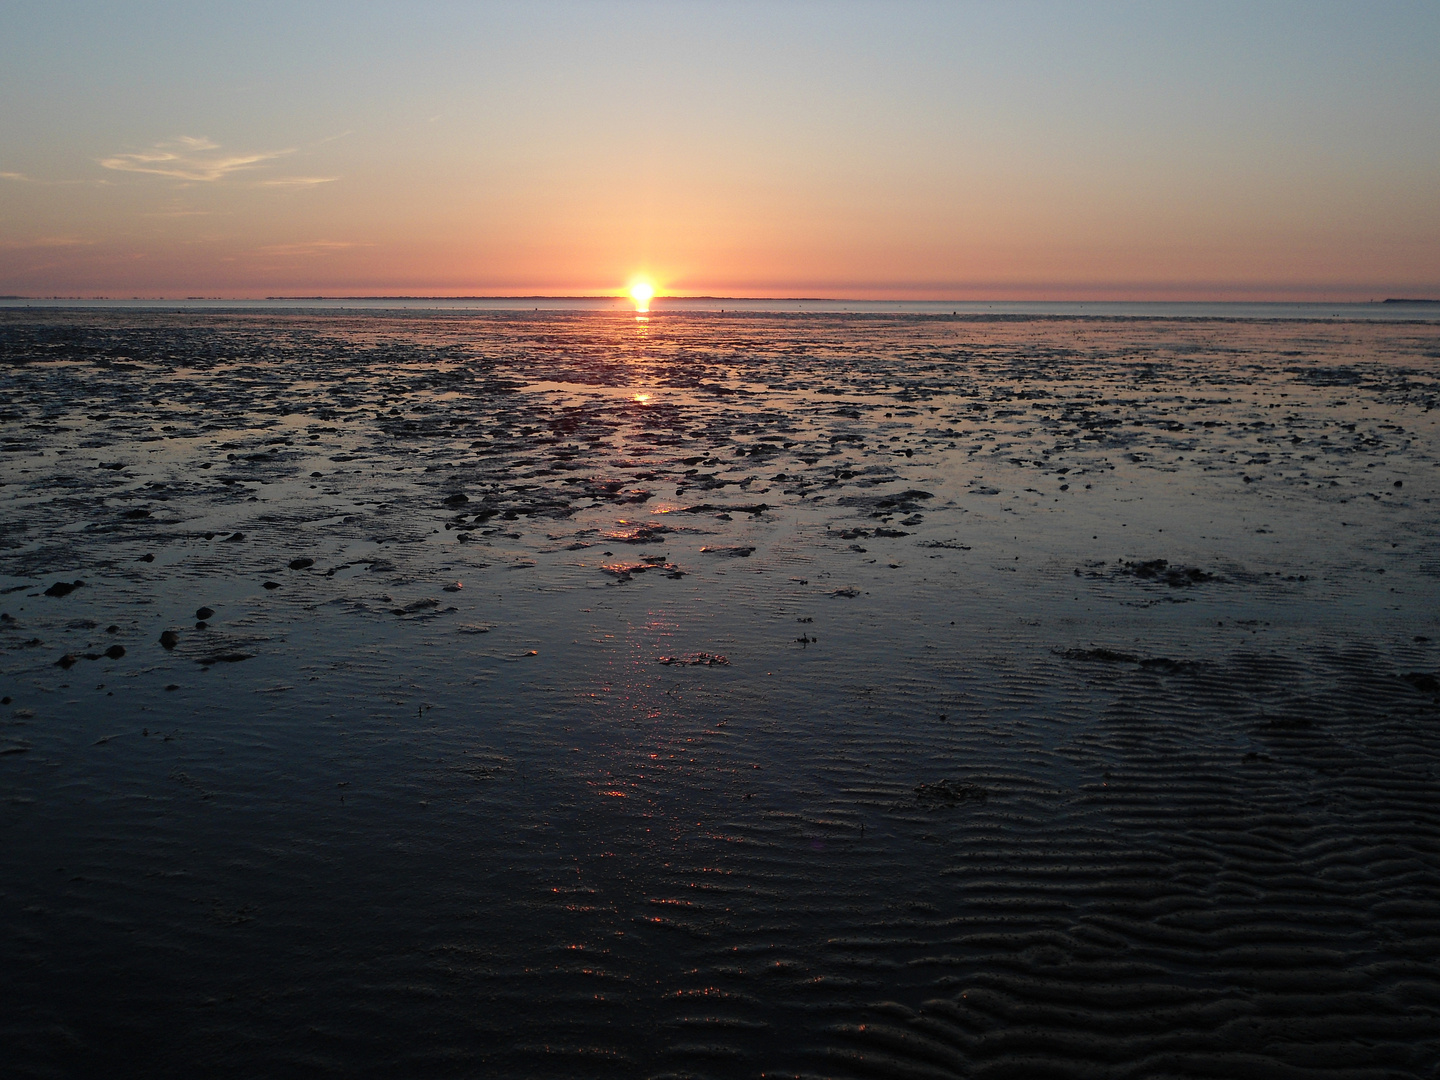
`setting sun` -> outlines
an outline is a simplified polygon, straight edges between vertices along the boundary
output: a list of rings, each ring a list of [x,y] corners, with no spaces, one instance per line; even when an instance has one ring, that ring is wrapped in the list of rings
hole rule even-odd
[[[655,296],[655,291],[652,285],[644,280],[633,284],[629,291],[630,295],[636,304],[637,312],[648,312],[650,300]]]

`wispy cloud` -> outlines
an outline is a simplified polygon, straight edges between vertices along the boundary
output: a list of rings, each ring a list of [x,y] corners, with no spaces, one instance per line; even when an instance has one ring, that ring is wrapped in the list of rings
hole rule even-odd
[[[337,253],[344,250],[362,247],[374,246],[367,243],[322,240],[266,246],[259,249],[262,254],[283,257],[302,257]]]
[[[37,178],[20,172],[10,171],[0,171],[0,180],[6,180],[14,182],[44,186],[106,185],[109,181],[101,180],[50,180]]]
[[[320,185],[337,181],[339,177],[330,176],[326,177],[315,177],[287,177],[263,180],[258,182],[260,186],[275,187],[296,187]]]
[[[46,248],[64,248],[89,245],[91,241],[65,236],[51,236],[22,240],[10,240],[0,241],[0,248],[15,250]]]
[[[117,154],[100,160],[101,166],[112,170],[147,174],[194,182],[211,182],[225,180],[233,174],[254,168],[294,152],[293,149],[266,152],[244,153],[225,152],[220,145],[207,138],[182,137],[157,143],[144,151]]]

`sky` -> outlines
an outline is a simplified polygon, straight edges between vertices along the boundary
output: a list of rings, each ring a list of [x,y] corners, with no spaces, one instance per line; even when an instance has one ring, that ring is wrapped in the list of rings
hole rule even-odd
[[[664,294],[905,299],[1358,300],[1440,293],[1440,3],[1023,3],[754,3],[124,3],[6,2],[0,6],[0,294],[33,296],[606,295],[644,275]]]

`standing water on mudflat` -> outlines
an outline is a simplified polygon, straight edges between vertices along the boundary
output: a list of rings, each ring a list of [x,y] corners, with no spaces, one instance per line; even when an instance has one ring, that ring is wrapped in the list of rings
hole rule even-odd
[[[1440,324],[1183,320],[588,312],[300,313],[0,312],[0,911],[6,1069],[17,1075],[1436,1077],[1440,1058]]]

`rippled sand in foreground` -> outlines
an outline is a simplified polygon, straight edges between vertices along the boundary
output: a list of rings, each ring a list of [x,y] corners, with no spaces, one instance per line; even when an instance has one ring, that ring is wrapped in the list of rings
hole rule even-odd
[[[1440,1066],[1440,329],[1437,325],[681,314],[188,314],[0,312],[0,838],[0,1037],[12,1075],[1433,1077]]]

